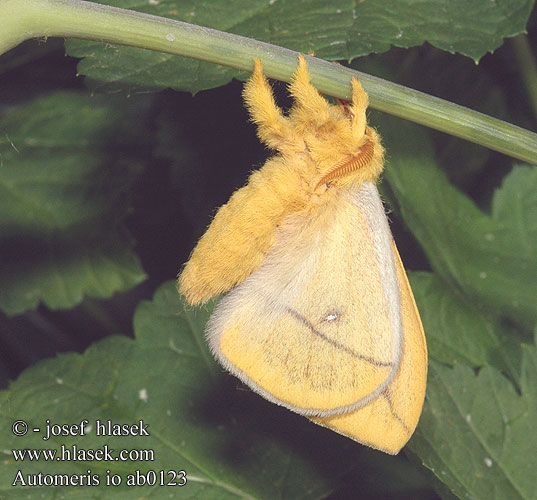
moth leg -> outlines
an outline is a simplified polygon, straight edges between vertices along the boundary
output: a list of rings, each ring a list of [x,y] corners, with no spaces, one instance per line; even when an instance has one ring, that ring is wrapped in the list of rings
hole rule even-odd
[[[273,149],[277,149],[288,132],[288,121],[275,102],[272,90],[268,82],[263,74],[262,65],[260,59],[255,59],[254,64],[254,71],[246,83],[243,92],[243,98],[251,116],[253,122],[257,125],[259,138],[266,144]]]
[[[305,57],[299,54],[298,67],[289,88],[291,94],[295,100],[291,113],[293,118],[300,122],[306,123],[310,122],[323,123],[329,119],[329,109],[330,105],[310,83],[310,78]]]
[[[351,109],[353,117],[352,120],[352,124],[353,134],[358,137],[363,136],[365,133],[367,121],[366,118],[366,110],[368,106],[368,96],[364,90],[359,80],[353,77],[352,82],[352,105]]]

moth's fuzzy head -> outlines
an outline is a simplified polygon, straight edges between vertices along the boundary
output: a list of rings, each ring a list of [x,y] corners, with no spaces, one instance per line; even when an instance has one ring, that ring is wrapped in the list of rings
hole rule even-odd
[[[352,79],[353,97],[351,103],[332,105],[311,85],[306,60],[301,54],[297,70],[289,87],[290,92],[294,99],[294,103],[287,117],[276,105],[270,87],[263,75],[260,61],[256,60],[254,73],[245,86],[244,98],[253,120],[258,126],[258,134],[262,141],[272,148],[277,150],[285,160],[299,168],[307,184],[316,192],[338,187],[349,187],[366,181],[375,182],[383,169],[383,151],[378,134],[372,128],[367,126],[366,113],[368,98],[358,79]]]

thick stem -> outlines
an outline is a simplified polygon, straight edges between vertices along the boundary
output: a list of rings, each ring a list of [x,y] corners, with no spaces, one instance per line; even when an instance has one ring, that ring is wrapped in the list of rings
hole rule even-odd
[[[0,54],[27,39],[53,36],[88,39],[133,46],[204,60],[248,71],[253,70],[253,58],[258,57],[262,60],[265,73],[272,78],[289,81],[297,63],[297,52],[255,40],[186,23],[79,0],[0,0]],[[351,96],[350,77],[358,77],[369,95],[371,107],[471,141],[530,163],[537,164],[537,134],[446,101],[326,61],[309,57],[308,62],[313,84],[323,93],[347,99]]]

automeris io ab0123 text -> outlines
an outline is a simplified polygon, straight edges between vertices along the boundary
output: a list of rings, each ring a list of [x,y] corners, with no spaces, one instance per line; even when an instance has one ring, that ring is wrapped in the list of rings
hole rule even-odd
[[[289,89],[295,101],[287,116],[276,106],[270,85],[264,77],[260,60],[255,61],[255,70],[245,86],[243,96],[261,140],[277,152],[221,207],[179,276],[179,290],[191,305],[203,303],[215,295],[231,290],[217,305],[208,323],[206,334],[211,351],[224,367],[265,398],[359,442],[391,454],[397,454],[412,435],[420,415],[425,394],[427,363],[425,338],[413,296],[389,228],[385,212],[375,184],[383,168],[383,151],[378,134],[365,122],[368,97],[357,78],[352,80],[352,102],[344,106],[329,104],[310,83],[306,59],[301,55]]]

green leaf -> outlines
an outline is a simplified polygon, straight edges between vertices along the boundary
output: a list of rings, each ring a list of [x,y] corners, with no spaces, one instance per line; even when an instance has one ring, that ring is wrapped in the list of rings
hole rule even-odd
[[[428,41],[437,47],[450,52],[459,52],[476,60],[500,46],[503,39],[523,32],[533,4],[533,0],[474,0],[470,5],[464,0],[447,3],[443,0],[428,0],[419,4],[419,9],[412,0],[380,0],[364,2],[352,2],[348,0],[335,0],[329,3],[323,0],[278,0],[272,1],[246,0],[198,2],[173,0],[148,2],[142,6],[135,0],[99,1],[102,3],[162,16],[241,35],[306,53],[314,52],[317,56],[326,59],[347,59],[388,50],[390,46],[409,47]],[[83,41],[70,40],[67,44],[67,54],[84,59],[79,64],[79,73],[90,77],[96,87],[107,89],[121,87],[170,87],[193,92],[225,84],[232,78],[244,76],[239,71],[189,59],[137,49]]]
[[[118,159],[128,147],[115,137],[123,116],[117,107],[108,106],[97,100],[70,93],[57,93],[15,109],[0,120],[1,137],[0,144],[0,307],[9,314],[16,314],[36,307],[41,300],[51,308],[68,308],[80,302],[85,294],[94,297],[109,297],[115,292],[128,289],[145,278],[139,262],[132,250],[132,240],[121,223],[128,211],[127,190],[136,175],[139,166],[132,158]]]
[[[518,500],[535,500],[537,496],[537,453],[537,430],[535,426],[537,419],[537,349],[533,346],[523,346],[521,373],[521,394],[517,393],[511,383],[495,369],[490,367],[482,368],[477,376],[470,368],[460,365],[450,368],[435,362],[430,363],[426,402],[419,426],[409,446],[434,473],[461,499]]]
[[[401,457],[393,457],[368,449],[266,401],[254,393],[241,389],[236,379],[223,373],[213,360],[204,342],[203,331],[210,310],[183,310],[174,283],[167,283],[158,290],[152,302],[144,302],[137,309],[134,322],[136,340],[120,337],[110,337],[90,347],[83,355],[67,354],[40,363],[25,372],[8,390],[0,393],[0,449],[3,455],[0,471],[0,497],[7,500],[30,497],[48,499],[86,494],[82,498],[102,499],[151,497],[221,499],[249,498],[264,499],[320,499],[346,485],[360,489],[364,499],[374,499],[389,491],[413,499],[425,485],[416,470]],[[136,470],[186,470],[188,480],[187,487],[132,488],[99,486],[84,488],[45,487],[26,489],[11,486],[19,469],[25,474],[82,474],[89,470],[104,482],[107,468],[125,479]],[[81,449],[98,449],[107,444],[112,449],[151,449],[155,454],[153,462],[14,461],[10,449],[70,448],[74,443]],[[46,418],[54,423],[77,424],[87,418],[93,428],[83,437],[59,436],[43,442],[41,432],[15,437],[11,430],[13,421],[23,419],[32,428],[44,429]],[[148,425],[149,437],[96,437],[96,419],[134,425],[141,420]]]
[[[502,44],[504,39],[524,32],[534,1],[530,0],[512,1],[508,0],[492,1],[483,0],[468,2],[464,0],[456,0],[448,2],[441,0],[430,0],[417,3],[412,0],[377,0],[357,3],[353,25],[348,35],[348,47],[349,59],[373,52],[377,53],[389,50],[390,46],[407,47],[419,45],[426,41],[436,47],[451,53],[458,52],[477,61],[488,52],[492,52]]]
[[[492,364],[496,369],[509,373],[512,379],[518,382],[520,358],[518,338],[513,335],[507,336],[504,326],[493,316],[469,303],[462,297],[457,295],[437,276],[431,273],[409,273],[413,292],[419,309],[427,340],[427,344],[430,358],[447,364],[461,363],[473,368]]]
[[[426,132],[416,126],[383,116],[374,120],[385,140],[388,156],[387,179],[399,206],[402,217],[424,250],[434,271],[462,295],[468,297],[473,301],[527,326],[537,323],[537,168],[518,166],[508,175],[494,197],[491,215],[485,214],[465,195],[450,184],[445,174],[436,167],[431,145]]]

